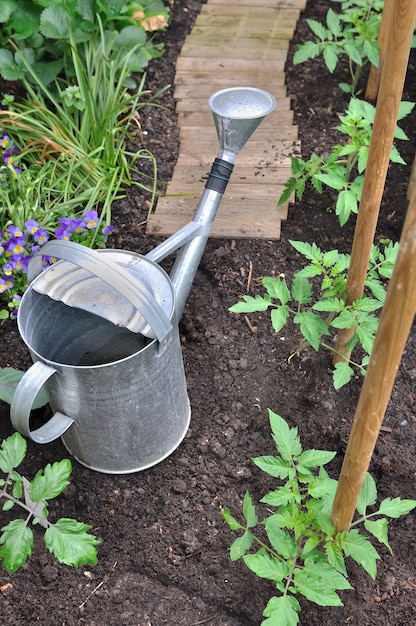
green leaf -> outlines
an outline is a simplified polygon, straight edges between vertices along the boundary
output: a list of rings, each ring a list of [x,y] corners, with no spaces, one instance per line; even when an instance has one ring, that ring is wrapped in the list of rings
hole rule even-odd
[[[307,304],[311,301],[312,297],[312,285],[306,277],[295,274],[292,284],[292,296],[295,301],[301,304]]]
[[[24,77],[24,73],[21,68],[17,66],[13,54],[8,50],[4,49],[0,49],[0,74],[4,80],[13,81],[19,80]]]
[[[40,31],[44,37],[60,40],[60,39],[69,40],[68,20],[69,18],[68,14],[62,7],[49,7],[42,12],[40,22]]]
[[[320,498],[330,496],[334,496],[337,485],[337,481],[330,478],[322,466],[320,469],[319,476],[315,476],[308,484],[308,494],[314,498]]]
[[[285,559],[290,559],[295,557],[297,553],[297,545],[295,540],[290,533],[281,528],[279,522],[274,519],[274,516],[270,516],[264,520],[264,522],[268,538],[275,551]]]
[[[326,15],[326,22],[328,27],[331,32],[335,37],[339,37],[342,33],[342,28],[341,21],[338,15],[331,9],[329,9]]]
[[[307,61],[307,60],[316,58],[320,52],[320,45],[312,41],[308,41],[301,45],[300,45],[294,55],[293,60],[294,65],[300,64]]]
[[[245,555],[243,559],[248,568],[256,574],[257,576],[278,582],[282,582],[284,578],[288,576],[290,572],[290,565],[285,561],[269,555],[263,548],[255,554]]]
[[[3,512],[4,511],[7,511],[12,509],[14,505],[14,503],[12,500],[8,500],[8,498],[4,503],[2,507]]]
[[[290,308],[286,305],[282,305],[278,307],[271,310],[271,321],[273,329],[277,334],[281,330],[286,323],[288,319],[290,314]]]
[[[377,571],[376,561],[381,558],[366,536],[360,535],[358,531],[353,529],[348,532],[344,532],[339,534],[342,548],[346,556],[350,556],[352,558],[375,580]]]
[[[338,312],[342,311],[345,306],[344,300],[334,297],[326,298],[318,301],[312,306],[313,310],[325,312]]]
[[[254,537],[252,533],[247,530],[242,536],[235,539],[230,548],[230,557],[231,561],[235,561],[244,556],[251,547],[254,541]]]
[[[348,582],[331,566],[323,563],[315,564],[311,563],[308,567],[305,565],[304,569],[295,568],[294,573],[294,582],[296,590],[309,600],[321,606],[344,606],[335,590],[336,588],[351,588]],[[337,586],[338,580],[336,575],[342,577],[346,584],[342,587]]]
[[[339,221],[341,226],[344,226],[347,221],[352,213],[355,214],[358,212],[358,204],[357,199],[354,193],[349,190],[342,190],[338,195],[336,206],[336,214],[338,215]]]
[[[287,595],[278,597],[273,596],[268,602],[262,616],[269,618],[262,622],[262,626],[296,626],[299,622],[299,618],[298,613],[301,609],[300,605],[296,598],[292,596]]]
[[[299,456],[297,460],[299,464],[310,469],[314,469],[315,467],[322,466],[328,463],[336,456],[336,452],[327,451],[321,450],[310,449],[305,451]]]
[[[318,38],[322,40],[326,40],[330,34],[326,29],[323,24],[315,20],[311,19],[306,19],[307,23],[309,27],[312,31]]]
[[[11,404],[16,387],[26,372],[24,372],[11,367],[7,367],[5,368],[0,368],[0,399],[6,403]],[[39,408],[48,403],[48,397],[45,391],[41,390],[36,399],[33,408]],[[0,67],[1,65],[1,51],[0,49]]]
[[[398,497],[393,499],[387,498],[382,501],[379,509],[378,514],[387,516],[393,518],[397,518],[403,515],[407,514],[416,507],[416,500],[406,499],[401,499]]]
[[[3,23],[8,21],[13,13],[17,8],[17,4],[16,0],[2,0],[1,4],[0,5],[0,23]]]
[[[15,519],[2,528],[2,533],[0,536],[0,557],[3,561],[3,566],[8,573],[13,573],[23,565],[31,555],[34,541],[31,529],[27,528],[25,520]]]
[[[72,465],[70,459],[63,459],[63,460],[46,465],[44,469],[39,470],[31,482],[29,489],[29,496],[33,502],[38,502],[57,497],[66,487],[69,483],[68,479],[72,470]]]
[[[235,531],[244,528],[237,520],[233,517],[228,509],[221,509],[221,513],[231,530]]]
[[[389,544],[388,539],[388,521],[385,517],[374,521],[366,520],[364,524],[365,529],[376,538],[379,542],[384,544],[392,555],[392,550]]]
[[[87,565],[95,565],[97,562],[97,549],[94,547],[100,543],[95,537],[87,532],[92,527],[85,524],[69,518],[61,518],[56,523],[49,526],[44,535],[45,545],[54,556],[62,563],[76,567],[80,564]]]
[[[285,460],[279,457],[267,456],[260,456],[252,459],[254,464],[258,467],[263,471],[271,476],[284,480],[288,478],[291,479],[295,476],[295,471],[292,467],[290,461]]]
[[[333,73],[335,69],[338,62],[338,57],[340,50],[337,44],[329,42],[323,49],[323,57],[326,65],[330,73]]]
[[[377,500],[377,490],[375,481],[371,474],[367,473],[365,477],[364,481],[357,503],[357,510],[361,515],[365,516],[367,507],[371,506],[375,504]]]
[[[258,517],[250,495],[248,492],[246,492],[243,501],[243,516],[247,523],[247,527],[250,528],[256,526],[258,522]]]
[[[292,457],[299,456],[302,452],[302,448],[297,427],[290,428],[286,421],[280,416],[269,409],[268,410],[273,439],[281,456],[287,461],[291,461]]]
[[[295,494],[290,483],[287,483],[281,487],[280,487],[269,493],[260,500],[262,503],[266,503],[272,506],[279,507],[283,506],[297,499],[301,497]]]
[[[279,278],[267,277],[262,278],[262,284],[266,289],[270,297],[274,299],[278,299],[283,305],[287,303],[290,299],[290,292],[284,279]]]
[[[136,25],[132,25],[123,28],[116,36],[114,42],[114,51],[118,52],[124,50],[129,51],[136,46],[142,46],[146,43],[147,39],[147,34],[143,27]]]
[[[339,389],[346,384],[352,379],[354,375],[354,371],[352,367],[345,361],[341,361],[336,363],[334,367],[333,374],[333,385],[335,389]]]
[[[300,325],[300,330],[305,339],[310,343],[313,348],[317,351],[319,350],[321,336],[330,334],[326,325],[322,318],[310,311],[304,311],[294,316],[294,322]]]
[[[9,474],[12,470],[20,465],[25,457],[27,448],[27,444],[25,439],[17,432],[2,441],[0,452],[0,468],[4,473]]]
[[[336,570],[340,572],[347,578],[347,572],[344,559],[342,550],[338,543],[333,541],[328,541],[325,546],[325,550],[328,560],[329,564],[333,566]]]
[[[243,313],[258,312],[267,310],[271,304],[270,298],[257,295],[254,297],[247,295],[243,296],[244,302],[239,302],[227,309],[231,312],[236,313]]]

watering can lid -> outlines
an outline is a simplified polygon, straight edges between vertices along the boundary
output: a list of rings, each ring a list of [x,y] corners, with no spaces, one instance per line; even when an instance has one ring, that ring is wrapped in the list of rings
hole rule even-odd
[[[172,284],[166,272],[157,264],[137,254],[121,250],[91,250],[82,245],[71,242],[49,242],[42,247],[40,258],[35,255],[28,266],[28,279],[33,290],[70,306],[87,311],[106,319],[117,325],[151,338],[157,337],[161,342],[172,329],[171,319],[174,311],[174,293]],[[43,271],[39,271],[43,255],[53,256],[64,260],[55,263]]]

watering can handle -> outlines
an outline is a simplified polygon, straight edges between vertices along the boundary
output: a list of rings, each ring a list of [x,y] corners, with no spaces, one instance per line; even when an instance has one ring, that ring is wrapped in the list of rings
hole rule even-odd
[[[105,258],[97,252],[80,244],[73,242],[60,240],[48,242],[33,256],[29,263],[27,273],[28,283],[32,282],[42,271],[42,257],[48,256],[72,263],[94,275],[110,286],[131,303],[139,312],[150,326],[160,343],[172,332],[172,324],[162,308],[149,291],[143,284],[138,284],[137,280],[132,280],[132,276],[120,265]]]
[[[46,381],[58,371],[40,361],[38,361],[31,366],[24,375],[17,386],[12,401],[10,412],[11,421],[14,428],[23,435],[38,443],[44,444],[52,441],[58,438],[70,427],[74,420],[64,414],[57,412],[42,426],[33,431],[30,430],[30,413],[36,397]]]

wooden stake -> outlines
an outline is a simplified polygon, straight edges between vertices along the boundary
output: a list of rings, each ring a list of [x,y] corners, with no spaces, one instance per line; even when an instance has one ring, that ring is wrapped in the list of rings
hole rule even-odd
[[[368,469],[389,400],[402,355],[416,312],[416,194],[414,194],[408,210],[401,238],[398,256],[388,290],[365,379],[358,403],[334,501],[331,516],[337,532],[349,529],[366,473]]]
[[[362,295],[380,208],[398,114],[406,73],[416,14],[416,0],[393,0],[394,6],[393,17],[390,26],[377,106],[360,204],[357,218],[347,282],[347,305],[351,304]],[[334,363],[343,360],[349,360],[350,352],[346,347],[355,332],[355,328],[338,331]]]
[[[368,101],[375,101],[378,95],[381,77],[382,69],[386,53],[386,48],[390,24],[393,18],[394,0],[385,0],[379,29],[378,42],[380,50],[379,53],[379,63],[378,67],[371,65],[365,95],[365,99]]]

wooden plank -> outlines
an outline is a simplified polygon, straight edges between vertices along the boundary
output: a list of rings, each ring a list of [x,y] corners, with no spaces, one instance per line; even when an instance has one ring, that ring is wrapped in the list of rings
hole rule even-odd
[[[261,72],[265,65],[262,60],[244,60],[243,68],[240,59],[227,58],[215,56],[209,59],[202,57],[181,57],[177,58],[176,69],[178,71],[210,72],[213,78],[218,74],[231,75],[237,72],[248,71],[256,71]],[[285,60],[269,60],[266,67],[271,74],[280,73],[284,73]]]
[[[219,7],[225,5],[229,6],[233,5],[240,9],[244,7],[244,9],[249,8],[253,6],[255,1],[255,6],[261,8],[259,7],[271,8],[275,7],[277,2],[279,2],[279,7],[296,8],[300,10],[305,9],[307,0],[232,0],[228,3],[227,0],[209,0],[209,4],[212,6],[214,5]]]
[[[242,60],[278,60],[285,61],[287,54],[289,43],[287,40],[270,40],[269,44],[265,43],[261,38],[236,38],[223,37],[220,42],[216,41],[209,37],[205,38],[198,37],[197,39],[191,39],[183,46],[181,54],[184,57],[204,57],[208,59],[213,55],[234,58],[238,58]]]
[[[270,20],[296,24],[299,18],[300,12],[298,9],[283,7],[275,5],[271,7],[261,7],[254,3],[250,6],[246,6],[243,12],[240,6],[225,4],[221,6],[209,4],[202,5],[201,10],[195,21],[195,26],[202,26],[209,25],[214,20],[220,20],[224,17],[231,18],[235,21],[243,21],[248,19],[252,22],[270,21]]]
[[[268,26],[261,24],[253,24],[249,21],[238,24],[233,23],[232,19],[227,21],[225,17],[223,21],[228,23],[218,24],[210,26],[195,26],[192,32],[192,36],[202,36],[209,37],[214,41],[221,40],[225,35],[219,32],[220,25],[224,29],[228,37],[273,37],[279,39],[286,39],[291,40],[293,36],[296,25],[295,23],[282,24],[277,21],[274,25],[272,21],[268,23]]]
[[[266,141],[257,139],[255,132],[249,142],[240,153],[235,168],[242,162],[246,166],[252,166],[269,165],[290,163],[291,155],[300,153],[300,141]],[[201,137],[200,142],[188,142],[187,144],[181,143],[179,149],[179,158],[185,163],[189,161],[195,162],[209,166],[212,162],[213,158],[211,158],[212,148],[212,142],[206,141],[204,137]]]
[[[197,93],[199,98],[205,98],[207,102],[209,98],[216,91],[227,88],[246,86],[253,86],[253,80],[255,87],[269,91],[276,98],[284,98],[287,92],[285,84],[277,85],[272,85],[268,76],[262,78],[256,77],[252,80],[248,81],[243,84],[239,76],[231,79],[226,78],[220,81],[216,80],[214,81],[210,75],[208,78],[195,80],[192,75],[186,76],[182,73],[176,77],[174,84],[174,99],[180,99],[193,97]]]
[[[177,98],[176,107],[177,112],[180,113],[187,111],[192,111],[196,112],[201,111],[210,111],[207,102],[206,98]],[[281,111],[290,109],[290,98],[286,97],[284,98],[276,98],[276,104],[275,111]]]
[[[292,174],[290,165],[284,165],[280,163],[267,167],[262,167],[242,164],[238,162],[235,168],[231,179],[237,183],[246,184],[283,184],[289,179]],[[198,183],[201,190],[207,179],[212,164],[209,163],[200,163],[197,159],[193,160],[181,154],[174,172],[174,177],[175,181],[182,181],[189,184]]]
[[[179,135],[181,143],[189,143],[194,142],[196,146],[201,141],[205,141],[212,146],[212,150],[216,150],[218,146],[218,141],[217,134],[212,122],[207,122],[204,128],[198,125],[193,127],[189,126],[180,126],[179,131]],[[297,126],[288,124],[287,125],[277,126],[264,130],[261,125],[257,128],[253,137],[257,140],[271,141],[280,140],[296,140],[298,136],[298,131]],[[251,144],[252,139],[249,140]]]

